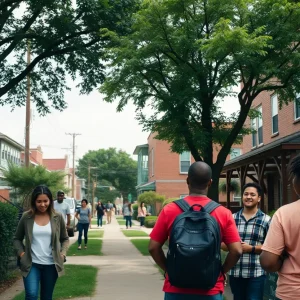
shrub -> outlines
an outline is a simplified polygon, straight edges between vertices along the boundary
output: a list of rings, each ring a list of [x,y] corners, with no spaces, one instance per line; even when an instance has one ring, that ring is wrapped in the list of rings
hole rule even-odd
[[[6,278],[8,274],[8,268],[9,258],[14,255],[13,246],[13,237],[15,233],[17,225],[18,219],[18,210],[14,206],[4,203],[0,203],[0,246],[1,244],[0,251],[0,281]]]
[[[275,210],[270,211],[267,213],[270,217],[274,217],[273,216],[276,211],[276,208]]]
[[[145,192],[139,195],[138,199],[138,203],[144,202],[147,205],[153,205],[157,202],[159,202],[161,203],[165,201],[165,196],[160,195],[153,191],[147,191],[149,192]]]
[[[158,217],[156,216],[147,216],[145,219],[145,227],[149,228],[153,228],[156,222]]]
[[[178,198],[170,198],[166,199],[163,203],[162,206],[163,207],[168,204],[176,200],[178,200]]]
[[[132,217],[135,221],[136,219],[137,221],[138,209],[139,204],[134,204],[132,205],[133,213]]]
[[[229,187],[230,191],[231,192],[232,192],[236,194],[240,193],[241,189],[240,187],[240,183],[236,180],[231,180]],[[227,193],[226,192],[226,180],[220,180],[219,187],[219,191],[223,194]]]

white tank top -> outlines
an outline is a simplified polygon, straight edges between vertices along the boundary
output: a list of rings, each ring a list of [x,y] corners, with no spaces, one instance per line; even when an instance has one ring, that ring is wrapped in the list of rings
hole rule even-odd
[[[32,256],[32,262],[35,263],[45,265],[49,265],[54,264],[53,255],[52,257],[51,235],[51,225],[50,221],[47,225],[43,226],[37,225],[34,221],[33,231],[33,235],[31,248]]]

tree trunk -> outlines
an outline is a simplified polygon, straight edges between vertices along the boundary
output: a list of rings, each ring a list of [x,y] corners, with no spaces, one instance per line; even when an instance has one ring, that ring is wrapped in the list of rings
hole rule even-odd
[[[217,202],[219,202],[219,179],[220,173],[213,172],[212,180],[212,184],[209,189],[208,192],[208,197],[213,200]]]

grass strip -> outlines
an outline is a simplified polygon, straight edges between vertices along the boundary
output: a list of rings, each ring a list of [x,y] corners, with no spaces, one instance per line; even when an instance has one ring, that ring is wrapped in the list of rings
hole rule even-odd
[[[53,296],[53,299],[58,300],[73,298],[78,297],[83,297],[92,296],[94,292],[96,284],[97,273],[98,269],[96,267],[84,265],[65,265],[65,275],[59,278],[58,277]],[[14,300],[25,300],[25,293],[24,291],[19,294],[12,299]],[[84,279],[84,285],[83,282],[83,277]]]
[[[127,237],[145,237],[149,235],[145,232],[141,230],[122,230],[123,234]]]
[[[87,249],[84,249],[84,238],[82,241],[82,249],[80,250],[76,249],[78,248],[78,246],[77,242],[76,242],[70,246],[69,250],[68,248],[67,256],[78,256],[97,255],[103,255],[101,252],[102,244],[102,240],[98,239],[90,239],[88,240]]]
[[[132,244],[136,247],[141,254],[145,256],[149,256],[150,255],[148,249],[149,239],[132,239],[130,240]]]
[[[88,234],[88,238],[103,238],[104,232],[104,230],[96,230],[94,231],[89,231]]]
[[[92,225],[96,225],[97,227],[97,219],[92,219],[91,223]],[[102,225],[106,225],[106,220],[102,220]]]

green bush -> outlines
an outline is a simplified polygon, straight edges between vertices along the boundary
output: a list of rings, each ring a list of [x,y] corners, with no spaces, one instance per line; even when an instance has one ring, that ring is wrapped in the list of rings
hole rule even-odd
[[[169,198],[167,199],[163,202],[162,207],[163,207],[168,204],[174,201],[180,199],[178,198]]]
[[[132,216],[133,220],[137,220],[138,212],[138,208],[139,204],[133,204],[132,207],[133,211],[133,215]]]
[[[8,274],[8,268],[9,258],[14,255],[13,246],[13,237],[15,233],[18,221],[18,210],[14,206],[4,203],[0,202],[0,246],[1,244],[0,251],[0,281],[5,279]]]
[[[138,199],[138,203],[144,202],[147,205],[153,205],[157,202],[159,202],[161,203],[165,201],[165,196],[160,195],[153,191],[147,191],[149,192],[145,192],[139,195]]]
[[[147,216],[145,219],[145,227],[149,228],[153,228],[156,222],[158,217],[156,216]]]
[[[275,210],[270,211],[267,213],[270,217],[274,217],[273,216],[276,211],[276,208]]]

